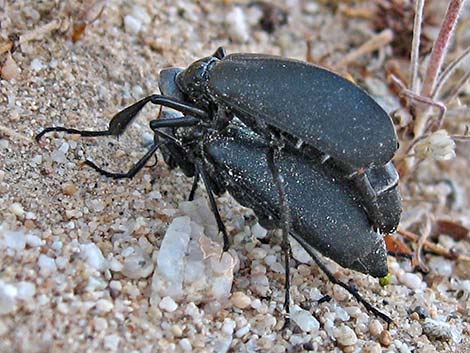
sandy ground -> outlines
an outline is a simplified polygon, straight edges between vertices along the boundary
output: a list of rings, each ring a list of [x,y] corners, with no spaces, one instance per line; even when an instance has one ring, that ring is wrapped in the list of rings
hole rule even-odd
[[[279,235],[273,234],[269,241],[256,239],[260,232],[252,212],[239,206],[228,194],[218,199],[222,216],[234,241],[233,248],[238,255],[231,292],[236,294],[219,303],[195,302],[189,296],[162,304],[151,300],[154,264],[163,235],[174,218],[186,213],[179,205],[191,189],[191,181],[179,171],[170,171],[161,159],[156,166],[146,168],[133,179],[117,181],[101,177],[81,163],[87,156],[113,172],[127,170],[144,152],[150,137],[148,123],[159,111],[149,106],[122,138],[84,139],[52,133],[39,146],[31,138],[45,126],[57,125],[102,130],[116,111],[157,90],[158,71],[165,66],[184,66],[224,45],[228,52],[260,52],[307,59],[307,40],[313,40],[309,56],[331,66],[375,34],[370,20],[347,16],[311,1],[286,1],[290,21],[268,34],[259,24],[261,6],[230,2],[136,1],[132,4],[108,1],[99,19],[88,26],[77,42],[71,41],[70,26],[97,16],[99,7],[85,11],[50,0],[33,6],[29,1],[0,2],[1,35],[30,33],[33,40],[22,43],[12,56],[20,71],[13,80],[0,80],[0,352],[167,352],[178,351],[285,352],[315,351],[322,352],[470,352],[468,312],[470,284],[467,266],[438,256],[427,256],[432,269],[428,275],[414,271],[408,260],[389,259],[391,284],[381,288],[376,279],[328,264],[341,280],[353,280],[367,300],[392,317],[395,323],[389,327],[371,315],[347,293],[328,282],[315,265],[292,261],[292,302],[302,308],[305,317],[283,330],[283,277]],[[451,212],[449,206],[438,207],[427,201],[404,202],[408,227],[433,210],[436,218],[445,215],[468,226],[467,159],[461,158],[444,164],[424,163],[418,173],[427,183],[405,187],[406,195],[417,190],[440,201],[450,195],[447,185],[429,176],[441,173],[461,187],[459,206]],[[398,100],[386,90],[382,60],[392,55],[387,45],[377,54],[358,57],[345,70],[381,100],[387,110],[396,109]],[[139,249],[151,263],[134,271],[122,271]],[[440,237],[442,244],[468,250],[468,245],[457,244],[449,237]],[[333,296],[330,302],[317,303],[324,294]],[[419,305],[426,319],[411,313]],[[360,79],[366,65],[368,80]],[[313,324],[307,328],[298,323]]]

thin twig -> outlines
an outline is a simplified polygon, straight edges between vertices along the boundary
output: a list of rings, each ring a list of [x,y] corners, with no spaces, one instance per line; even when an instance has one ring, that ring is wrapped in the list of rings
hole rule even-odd
[[[415,6],[415,13],[413,31],[413,36],[411,48],[410,67],[410,90],[415,93],[418,93],[418,74],[419,54],[421,31],[421,27],[423,19],[423,12],[425,0],[417,0]]]
[[[468,47],[460,56],[450,63],[439,77],[437,84],[432,93],[431,98],[435,99],[439,94],[442,88],[456,68],[470,55],[470,47]]]
[[[18,140],[21,140],[26,142],[29,144],[34,142],[34,140],[9,128],[5,126],[0,125],[0,132],[1,132]]]
[[[410,99],[410,100],[418,102],[426,105],[435,107],[439,109],[439,114],[437,119],[437,123],[429,124],[425,124],[425,132],[431,126],[436,126],[439,128],[441,127],[446,113],[448,108],[442,103],[436,101],[429,97],[424,96],[420,94],[417,94],[408,89],[399,78],[392,74],[390,76],[393,81],[399,86],[401,90],[400,94]],[[420,133],[419,136],[423,136]]]
[[[422,256],[423,256],[423,251],[424,245],[429,237],[431,233],[432,228],[431,225],[431,217],[427,214],[425,223],[423,228],[421,232],[422,233],[420,237],[419,236],[418,244],[415,251],[414,257],[413,259],[415,263],[414,265],[419,267],[422,271],[426,273],[429,272],[429,267],[426,265],[424,260]]]
[[[424,243],[424,247],[428,250],[437,254],[445,257],[450,259],[467,262],[470,262],[470,257],[462,255],[455,255],[455,253],[452,253],[440,245],[431,242],[427,240]],[[420,237],[414,233],[404,229],[398,228],[397,233],[398,233],[407,239],[411,241],[418,242]]]
[[[341,60],[335,65],[335,68],[343,67],[354,61],[359,57],[371,52],[375,51],[381,48],[390,43],[393,39],[394,34],[392,30],[386,29],[368,40],[364,43],[358,48],[348,54]]]
[[[458,95],[463,86],[464,86],[469,79],[470,77],[470,70],[466,72],[452,89],[449,93],[447,98],[446,99],[447,102],[452,102]]]

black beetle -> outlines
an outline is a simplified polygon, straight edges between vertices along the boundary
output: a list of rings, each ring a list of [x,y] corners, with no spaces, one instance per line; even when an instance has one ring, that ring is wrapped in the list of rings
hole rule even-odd
[[[388,114],[362,89],[340,76],[321,67],[290,59],[259,54],[232,54],[226,56],[223,48],[219,48],[213,55],[196,61],[186,69],[174,68],[162,70],[160,82],[164,95],[153,95],[145,98],[117,114],[113,119],[106,134],[111,135],[120,135],[139,111],[149,102],[173,108],[189,116],[181,118],[178,123],[188,126],[201,124],[218,130],[224,128],[235,115],[251,129],[259,133],[274,147],[278,148],[286,144],[303,150],[305,154],[334,165],[361,190],[361,201],[374,227],[384,233],[395,230],[400,218],[401,210],[400,198],[395,198],[395,192],[388,192],[397,187],[398,175],[389,162],[395,153],[397,146],[395,130]]]
[[[305,248],[314,247],[344,266],[375,275],[384,275],[385,251],[379,235],[372,231],[371,225],[383,232],[392,230],[398,224],[401,208],[397,187],[398,175],[389,161],[396,147],[395,134],[388,115],[364,92],[348,81],[326,70],[297,61],[255,54],[236,54],[225,57],[220,48],[213,56],[199,60],[185,70],[174,68],[162,70],[159,83],[163,95],[153,95],[145,98],[116,114],[105,131],[83,131],[61,127],[46,128],[35,137],[39,140],[48,131],[62,131],[88,136],[120,135],[148,101],[181,111],[184,116],[154,120],[149,124],[157,137],[147,153],[128,173],[110,173],[98,167],[90,161],[85,162],[104,175],[116,178],[132,177],[160,147],[169,166],[180,166],[187,176],[195,176],[190,198],[194,197],[198,176],[202,177],[208,193],[211,206],[224,237],[224,248],[228,249],[228,238],[213,196],[227,188],[240,203],[253,208],[266,226],[264,219],[271,219],[274,225],[283,228],[286,269],[286,286],[289,287],[287,233],[294,234]],[[284,96],[278,97],[271,86],[262,88],[259,81],[256,88],[267,91],[267,96],[257,95],[256,104],[243,94],[213,91],[222,81],[231,79],[249,87],[257,85],[237,79],[239,69],[223,70],[223,63],[245,66],[258,65],[261,71],[265,65],[271,68],[271,74],[277,74],[276,66],[287,67],[309,79],[316,75],[325,79],[324,89],[317,92],[319,96],[342,92],[350,93],[358,101],[352,117],[348,115],[344,125],[368,133],[347,135],[344,142],[333,128],[323,129],[327,119],[335,126],[335,113],[344,113],[329,103],[318,106],[319,112],[307,115],[306,102],[310,102],[303,92],[291,113],[286,113],[290,105],[284,106],[285,117],[273,112],[274,117],[267,117],[264,107],[271,102],[267,100],[270,91],[272,102],[281,99],[287,104]],[[336,229],[327,229],[317,225],[322,222],[314,216],[306,218],[306,214],[321,217],[326,214],[311,212],[318,204],[304,207],[300,196],[311,187],[305,183],[296,189],[288,189],[296,183],[285,164],[287,159],[280,150],[284,144],[289,156],[299,154],[296,161],[290,164],[291,171],[309,165],[301,178],[306,177],[308,170],[318,177],[323,187],[312,187],[312,198],[319,193],[343,192],[354,205],[349,205],[351,218],[345,224],[359,223],[359,233],[367,234],[356,239],[349,236],[343,241],[337,238]],[[206,149],[225,137],[226,128],[234,129],[233,118],[236,114],[247,126],[240,130],[251,133],[251,129],[258,133],[264,147],[260,149],[254,146],[242,152],[261,166],[261,149],[265,155],[266,164],[274,181],[279,199],[277,203],[273,186],[269,191],[251,199],[250,187],[262,189],[259,176],[252,178],[256,171],[241,168],[239,177],[234,180],[231,167],[224,175],[224,168],[231,163],[244,163],[241,147],[234,143],[225,148],[219,146],[210,151]],[[286,115],[297,126],[300,121],[308,125],[306,130],[295,131],[287,127]],[[376,149],[368,155],[364,145],[374,140],[381,148],[381,152]],[[357,115],[361,112],[374,122],[369,124],[359,121]],[[217,158],[222,153],[229,153],[230,148],[239,149],[239,154]],[[366,140],[381,124],[386,125],[376,137]],[[235,186],[245,178],[254,183],[245,187]],[[334,209],[328,209],[335,222],[341,222]],[[312,131],[316,121],[321,134],[316,136]],[[248,142],[239,137],[230,136],[231,141]],[[330,175],[330,183],[321,173],[322,169]],[[362,143],[355,142],[352,135],[361,137]],[[365,251],[366,256],[355,254],[358,250]],[[325,205],[334,205],[332,198]],[[366,214],[370,217],[364,221],[361,217]],[[286,304],[290,301],[286,290]],[[327,87],[338,88],[327,92]],[[291,118],[293,113],[298,114],[296,119]],[[276,124],[278,119],[286,125]],[[346,201],[340,200],[342,206],[346,205]],[[370,118],[375,113],[379,118]],[[377,142],[381,137],[385,142]],[[353,150],[346,153],[347,147]],[[358,156],[351,156],[354,151]]]
[[[360,196],[358,191],[346,180],[338,175],[337,169],[308,158],[297,150],[288,147],[283,149],[277,161],[278,167],[283,176],[290,205],[291,213],[289,220],[290,233],[309,253],[331,280],[347,289],[373,313],[391,323],[390,318],[372,306],[360,296],[354,288],[336,279],[320,261],[314,248],[343,266],[378,278],[387,275],[387,266],[385,246],[381,235],[374,230],[365,212],[358,202]],[[165,119],[152,121],[150,125],[155,133],[155,141],[143,158],[128,173],[111,173],[100,168],[87,159],[86,163],[105,176],[116,178],[132,177],[159,148],[165,161],[171,168],[180,167],[187,177],[194,177],[194,183],[189,199],[194,197],[198,176],[202,178],[207,191],[213,212],[220,227],[221,220],[215,203],[214,194],[220,194],[227,191],[241,204],[254,210],[259,219],[260,224],[269,229],[282,227],[282,210],[279,203],[278,190],[272,177],[266,151],[270,148],[268,142],[239,122],[235,120],[222,130],[216,130],[201,126],[184,127],[178,124],[181,118],[164,111]],[[83,136],[101,136],[103,132],[85,131],[59,127],[50,127],[36,136],[38,140],[48,131],[63,131],[69,133],[77,133]],[[288,292],[289,281],[287,276],[286,281],[286,303],[289,302]],[[157,122],[165,121],[167,126],[162,128]],[[171,126],[170,119],[178,126]]]

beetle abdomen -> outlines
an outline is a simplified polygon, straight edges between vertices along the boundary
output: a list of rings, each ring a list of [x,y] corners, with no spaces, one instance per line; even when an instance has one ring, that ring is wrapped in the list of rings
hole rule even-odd
[[[382,276],[387,273],[386,256],[382,237],[374,231],[365,213],[346,184],[326,173],[322,165],[311,161],[298,153],[284,151],[278,165],[285,181],[286,192],[291,212],[291,231],[301,237],[310,245],[343,266],[375,276]],[[278,204],[278,191],[273,182],[266,160],[266,146],[261,143],[238,136],[232,139],[220,139],[213,141],[206,147],[208,156],[213,164],[217,166],[218,181],[223,183],[232,196],[243,205],[251,208],[263,219],[272,218],[275,227],[280,227],[280,208]]]

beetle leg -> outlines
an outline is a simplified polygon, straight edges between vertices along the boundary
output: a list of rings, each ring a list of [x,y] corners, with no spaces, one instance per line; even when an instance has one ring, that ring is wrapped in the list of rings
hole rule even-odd
[[[165,127],[169,128],[182,127],[189,127],[194,126],[200,123],[202,121],[199,119],[195,118],[191,116],[182,116],[184,117],[166,118],[153,120],[150,122],[150,126],[152,130]]]
[[[222,220],[218,210],[214,195],[209,179],[204,170],[200,162],[196,162],[196,170],[197,174],[195,175],[200,175],[205,187],[208,194],[211,208],[214,215],[215,216],[219,231],[223,234],[223,238],[224,244],[223,248],[224,252],[229,250],[229,241],[225,226]]]
[[[290,245],[288,241],[288,237],[290,230],[290,211],[285,190],[285,185],[284,180],[279,171],[279,169],[275,162],[279,158],[280,150],[279,148],[272,147],[268,149],[267,158],[267,162],[273,178],[274,182],[278,189],[281,218],[282,233],[283,237],[282,242],[282,247],[284,255],[285,267],[285,301],[284,305],[287,315],[289,315],[290,309],[289,307],[290,303],[290,265],[289,261],[290,257]]]
[[[155,142],[147,152],[128,172],[124,173],[115,173],[107,171],[101,168],[94,163],[90,160],[85,160],[85,164],[96,170],[99,173],[104,176],[114,178],[112,179],[132,178],[143,168],[148,161],[156,152],[164,142]]]
[[[188,201],[193,201],[194,199],[195,193],[197,189],[198,185],[199,178],[199,174],[195,174],[193,180],[192,188],[191,189],[188,199]]]
[[[111,120],[107,130],[99,131],[94,131],[80,130],[62,127],[49,127],[44,129],[35,137],[38,142],[44,134],[54,131],[65,132],[71,134],[78,134],[85,137],[108,136],[117,136],[121,135],[136,116],[143,108],[146,104],[150,102],[154,104],[168,107],[195,117],[192,119],[208,119],[208,113],[192,104],[181,102],[173,98],[160,95],[153,95],[146,97],[117,113]]]
[[[383,313],[373,306],[362,297],[358,292],[356,288],[347,284],[336,278],[320,259],[316,251],[308,244],[305,241],[302,237],[296,236],[295,238],[307,252],[332,283],[340,286],[347,290],[356,300],[364,305],[366,309],[377,317],[382,319],[389,324],[393,323],[393,320],[387,315]]]

